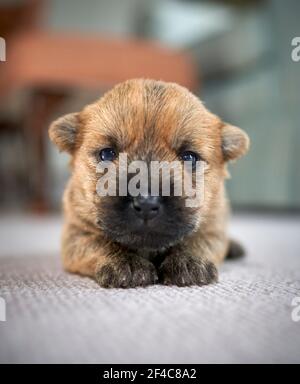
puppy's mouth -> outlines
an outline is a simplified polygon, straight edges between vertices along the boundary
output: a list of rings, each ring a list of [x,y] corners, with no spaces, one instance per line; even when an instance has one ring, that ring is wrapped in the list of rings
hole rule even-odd
[[[114,231],[104,231],[107,237],[113,241],[133,249],[139,249],[141,248],[155,251],[166,249],[175,245],[181,241],[187,234],[179,234],[175,237],[165,234],[152,232],[136,233],[121,233]]]
[[[168,226],[166,224],[164,227],[154,222],[135,223],[134,225],[124,223],[123,225],[114,225],[114,228],[109,224],[105,223],[100,219],[97,224],[109,240],[120,244],[132,249],[136,249],[137,250],[142,248],[154,251],[164,250],[177,244],[185,237],[194,231],[195,226],[186,224],[177,226],[173,224]]]

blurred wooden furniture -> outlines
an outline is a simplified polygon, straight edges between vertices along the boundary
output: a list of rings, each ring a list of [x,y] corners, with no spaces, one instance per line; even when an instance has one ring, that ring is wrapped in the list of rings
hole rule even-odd
[[[145,77],[177,82],[189,88],[193,88],[197,85],[195,70],[188,55],[169,50],[151,42],[135,40],[119,40],[53,35],[46,33],[38,32],[19,36],[12,44],[8,51],[8,64],[1,86],[1,93],[24,87],[49,87],[53,88],[71,87],[98,88],[109,87],[128,78]]]
[[[5,39],[7,50],[10,47],[15,38],[24,33],[36,31],[39,27],[39,23],[41,19],[40,15],[44,4],[44,0],[13,0],[11,1],[0,1],[0,37]],[[25,142],[24,127],[18,116],[9,116],[5,113],[1,115],[0,124],[0,130],[1,138],[5,135],[19,137],[24,144]],[[4,62],[0,62],[0,78],[4,78],[9,64]],[[16,176],[15,169],[7,170],[8,177],[6,179],[13,180]],[[3,182],[2,189],[7,188],[8,191],[11,186],[6,185],[5,181],[1,177],[1,182]],[[22,161],[28,164],[27,158]],[[4,96],[6,96],[4,88],[3,91]],[[16,187],[20,190],[20,186]]]
[[[0,36],[6,40],[10,39],[13,35],[27,31],[36,29],[38,25],[40,17],[39,17],[43,4],[44,0],[24,0],[22,1],[7,1],[3,3],[0,3]]]
[[[33,135],[32,139],[35,144],[32,148],[36,153],[36,164],[34,169],[36,184],[34,196],[35,206],[41,210],[46,208],[45,187],[46,171],[44,142],[45,132],[50,116],[73,88],[99,89],[99,92],[109,88],[115,84],[130,78],[144,77],[176,82],[187,87],[192,90],[198,86],[196,70],[190,58],[187,54],[170,50],[152,42],[133,40],[104,39],[95,37],[67,36],[58,35],[40,31],[40,32],[19,35],[11,44],[7,53],[7,62],[0,73],[0,100],[12,92],[22,89],[31,90],[32,94],[31,104],[28,108],[27,118],[25,123],[28,133]]]

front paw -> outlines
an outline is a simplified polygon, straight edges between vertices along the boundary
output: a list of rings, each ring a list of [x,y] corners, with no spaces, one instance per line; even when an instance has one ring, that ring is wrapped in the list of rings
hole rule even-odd
[[[160,267],[159,272],[159,278],[161,283],[165,285],[190,286],[196,285],[201,286],[217,282],[218,280],[218,273],[217,269],[213,263],[207,260],[203,260],[192,256],[182,255],[169,255],[164,261]]]
[[[140,286],[144,287],[148,285],[154,284],[157,282],[158,278],[156,270],[153,264],[147,260],[135,255],[127,255],[120,258],[115,258],[97,269],[96,276],[96,280],[102,288],[132,288]]]

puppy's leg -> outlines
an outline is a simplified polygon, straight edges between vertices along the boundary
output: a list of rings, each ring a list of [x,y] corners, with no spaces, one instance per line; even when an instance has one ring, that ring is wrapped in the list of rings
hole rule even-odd
[[[244,247],[239,243],[234,240],[230,240],[228,251],[226,257],[229,260],[235,260],[244,257],[246,252],[245,251]]]
[[[119,249],[118,254],[112,254],[109,260],[102,264],[97,266],[96,271],[96,279],[100,286],[108,288],[134,288],[134,287],[151,285],[156,283],[158,279],[156,268],[151,262],[133,253]]]
[[[63,260],[65,269],[70,272],[92,277],[103,287],[108,288],[127,288],[154,284],[158,279],[156,270],[153,264],[149,261],[113,243],[107,241],[94,234],[86,233],[75,227],[69,227],[65,229],[63,237]]]
[[[206,258],[191,254],[188,250],[185,250],[179,247],[172,250],[166,257],[159,269],[159,278],[160,282],[166,285],[189,286],[196,285],[201,286],[217,282],[218,278],[218,274],[217,269],[214,263]]]
[[[210,234],[210,235],[205,238],[197,236],[193,239],[191,239],[184,244],[172,248],[166,256],[159,269],[159,276],[160,282],[166,285],[189,286],[196,285],[200,286],[218,282],[218,274],[217,267],[224,258],[228,247],[228,242],[223,233],[217,234]]]

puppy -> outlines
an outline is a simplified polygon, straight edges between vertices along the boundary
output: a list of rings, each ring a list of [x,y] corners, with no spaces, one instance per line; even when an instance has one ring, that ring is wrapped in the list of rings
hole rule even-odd
[[[241,252],[239,246],[229,241],[226,231],[228,208],[224,187],[227,162],[238,158],[248,152],[249,140],[246,134],[238,128],[225,123],[206,109],[199,99],[184,88],[176,84],[150,80],[136,79],[118,85],[93,104],[84,108],[81,112],[67,115],[52,123],[49,131],[51,139],[61,151],[67,151],[71,156],[71,166],[72,174],[65,191],[63,199],[65,218],[62,240],[62,256],[65,269],[70,272],[92,277],[103,287],[124,288],[150,285],[158,282],[167,285],[187,286],[196,285],[200,286],[216,282],[218,278],[217,268],[227,255],[236,256]],[[120,167],[119,158],[120,153],[126,153],[128,161],[141,160],[149,164],[153,161],[173,161],[197,163],[201,161],[206,164],[203,176],[205,188],[202,204],[193,208],[186,205],[187,196],[141,194],[136,196],[129,195],[101,196],[97,193],[98,174],[97,169],[98,163],[110,161],[116,168]],[[117,185],[121,182],[120,177],[130,176],[123,173],[117,180]]]

